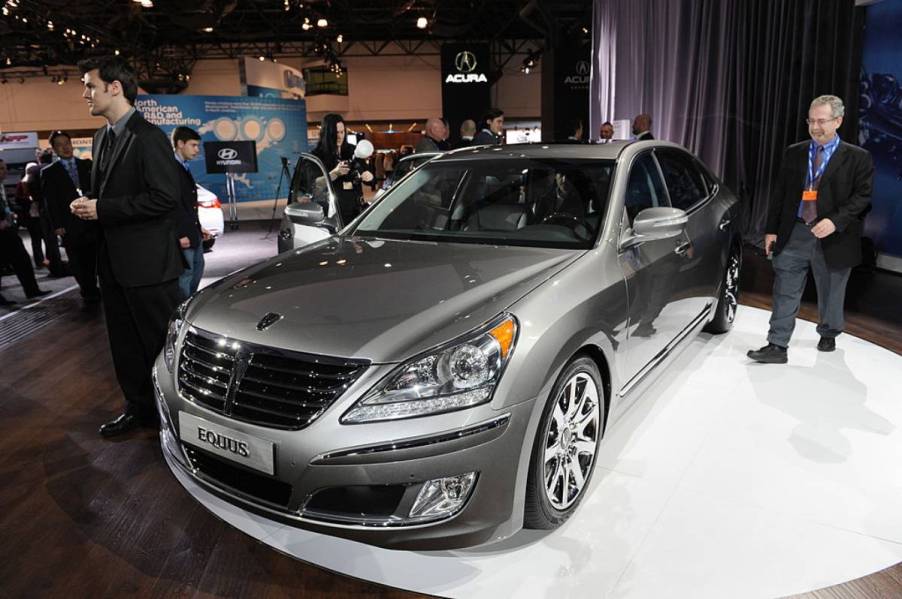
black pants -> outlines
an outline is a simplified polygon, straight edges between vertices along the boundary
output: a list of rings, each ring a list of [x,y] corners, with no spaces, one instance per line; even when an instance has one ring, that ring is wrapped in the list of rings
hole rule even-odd
[[[97,267],[98,245],[96,241],[83,241],[77,244],[65,238],[66,244],[66,249],[69,260],[69,268],[80,288],[81,297],[89,299],[95,299],[100,297],[97,281]]]
[[[42,246],[44,239],[40,217],[34,217],[28,216],[23,219],[24,224],[30,235],[32,250],[32,255],[35,267],[39,267],[43,265],[44,257],[44,252]]]
[[[59,248],[58,238],[47,215],[42,214],[40,218],[42,232],[45,243],[45,256],[49,263],[49,271],[56,276],[64,276],[66,273]]]
[[[30,297],[36,294],[39,290],[30,258],[18,233],[12,226],[0,230],[0,264],[10,264],[19,280],[26,295]]]
[[[158,284],[139,287],[123,287],[115,280],[106,250],[101,248],[98,264],[107,330],[117,378],[124,395],[126,404],[125,411],[149,422],[156,419],[151,373],[154,361],[164,346],[169,319],[180,301],[178,278]]]

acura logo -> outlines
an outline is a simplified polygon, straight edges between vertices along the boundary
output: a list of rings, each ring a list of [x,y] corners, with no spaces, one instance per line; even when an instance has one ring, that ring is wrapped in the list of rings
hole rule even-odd
[[[455,58],[455,66],[458,72],[469,73],[475,70],[477,63],[475,56],[471,51],[460,51]]]
[[[218,158],[225,160],[231,160],[237,157],[238,151],[232,148],[221,148],[217,154]]]
[[[268,328],[283,318],[283,315],[276,313],[270,312],[263,316],[257,324],[256,327],[258,331],[262,331]]]
[[[575,70],[577,74],[582,75],[588,75],[590,71],[590,64],[586,61],[582,60],[577,62]]]

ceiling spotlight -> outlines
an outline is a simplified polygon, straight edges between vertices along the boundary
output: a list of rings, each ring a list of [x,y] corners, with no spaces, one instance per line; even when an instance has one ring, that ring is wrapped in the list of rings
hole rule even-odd
[[[260,62],[264,62],[265,60],[265,56],[261,55],[258,58],[258,59]]]
[[[119,56],[120,54],[120,50],[118,49],[117,48],[114,52],[115,56]]]
[[[140,3],[143,8],[153,8],[154,6],[153,1],[151,0],[140,0]]]
[[[306,31],[312,28],[309,22],[306,22],[302,24],[302,28],[305,32]]]
[[[215,30],[214,29],[213,27],[205,27],[204,26],[203,31],[207,33],[211,33]]]
[[[11,66],[12,65],[12,61],[10,57],[7,57],[6,60],[6,64],[7,66]]]
[[[3,16],[8,16],[9,14],[9,10],[6,5],[2,7],[2,12]]]
[[[57,83],[60,86],[65,84],[66,80],[67,79],[62,78],[58,78]]]
[[[47,24],[47,29],[50,31],[54,31],[54,25],[52,21],[48,21]]]
[[[321,28],[324,28],[328,26],[328,22],[327,19],[323,18],[319,18],[317,21],[317,26]]]
[[[336,39],[337,43],[341,44],[342,42],[343,44],[343,35],[339,33]]]
[[[422,29],[426,29],[428,25],[428,21],[426,17],[419,17],[416,22],[416,24],[417,28]]]

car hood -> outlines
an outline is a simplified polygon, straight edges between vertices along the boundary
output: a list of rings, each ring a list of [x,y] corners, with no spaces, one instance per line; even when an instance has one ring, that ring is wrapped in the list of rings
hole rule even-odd
[[[584,253],[580,250],[333,237],[234,273],[198,294],[190,305],[186,319],[196,327],[232,338],[297,351],[347,358],[363,358],[378,363],[398,362],[433,346],[449,340],[488,321]],[[260,332],[258,323],[270,312],[283,317]]]

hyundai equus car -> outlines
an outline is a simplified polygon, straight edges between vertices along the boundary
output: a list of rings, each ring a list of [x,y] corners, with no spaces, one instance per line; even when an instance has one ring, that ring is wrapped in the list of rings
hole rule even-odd
[[[154,373],[166,460],[200,486],[244,509],[293,526],[387,547],[432,549],[469,546],[507,537],[522,528],[554,529],[571,515],[587,493],[604,432],[647,388],[684,342],[699,331],[726,333],[736,313],[741,245],[735,226],[738,200],[689,152],[665,141],[601,145],[522,145],[459,150],[436,158],[404,178],[367,211],[337,233],[238,272],[201,291],[176,311]],[[326,217],[317,196],[334,194],[322,170],[299,199],[308,225],[321,227]]]

